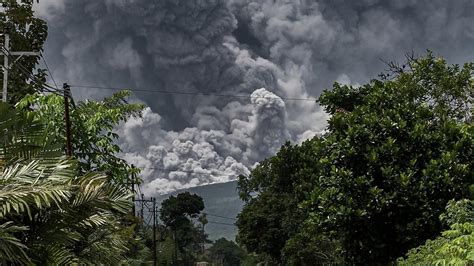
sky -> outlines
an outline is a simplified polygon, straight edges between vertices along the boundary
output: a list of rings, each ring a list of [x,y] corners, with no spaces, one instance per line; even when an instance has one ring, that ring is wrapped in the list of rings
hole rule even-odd
[[[406,54],[424,55],[428,49],[452,63],[474,62],[474,1],[470,0],[357,0],[254,0],[42,0],[34,6],[37,15],[48,21],[49,35],[43,52],[56,82],[101,87],[128,88],[136,90],[133,100],[147,105],[142,119],[131,119],[117,128],[123,158],[142,169],[143,189],[146,194],[162,194],[185,188],[234,180],[240,174],[248,175],[258,162],[276,153],[281,145],[287,141],[299,143],[320,133],[325,129],[328,116],[315,101],[324,89],[330,89],[334,82],[357,86],[368,82],[386,69],[384,61],[403,62]],[[111,94],[114,90],[72,87],[75,99],[100,99]],[[207,95],[184,94],[180,92],[202,93]],[[249,96],[245,97],[229,97],[229,95]]]

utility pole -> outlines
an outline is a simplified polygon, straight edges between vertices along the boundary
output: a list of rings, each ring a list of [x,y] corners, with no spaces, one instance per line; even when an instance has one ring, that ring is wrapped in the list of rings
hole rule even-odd
[[[9,40],[10,42],[9,36],[10,35],[6,34],[4,36],[4,58],[3,77],[3,91],[2,96],[3,102],[7,102],[7,93],[8,79],[9,59],[8,52],[9,54]]]
[[[144,199],[144,194],[141,194],[141,200],[142,198],[141,202],[140,200],[141,204],[140,217],[143,223],[144,219],[144,202],[146,202],[142,199]]]
[[[173,265],[176,266],[178,265],[178,246],[177,235],[177,231],[175,227],[173,230],[174,246],[173,262],[174,261]]]
[[[158,212],[156,208],[156,198],[153,197],[149,199],[151,200],[143,199],[143,193],[141,199],[137,199],[134,201],[137,201],[141,203],[141,207],[142,223],[144,222],[143,217],[143,210],[145,205],[148,208],[149,214],[151,213],[153,219],[153,223],[152,227],[153,231],[153,265],[156,266],[157,264],[157,247],[156,242],[157,244],[156,233],[156,227],[157,223],[156,214]],[[152,204],[152,209],[150,210],[145,204],[149,202],[153,203]]]
[[[203,212],[199,217],[199,221],[202,225],[202,253],[204,256],[205,250],[205,226],[208,222],[207,218],[207,214]]]
[[[153,203],[152,204],[153,209],[152,213],[153,217],[153,256],[154,266],[158,265],[157,264],[157,250],[156,241],[157,243],[156,236],[156,198],[153,197],[152,200]]]
[[[134,177],[132,174],[131,181],[131,191],[133,195],[132,200],[132,215],[134,218],[136,213],[135,200],[135,182]],[[133,164],[131,166],[133,170],[136,167]]]
[[[132,176],[131,185],[131,190],[133,195],[132,200],[132,214],[134,217],[136,212],[135,207],[135,185],[133,177]]]
[[[68,157],[72,157],[72,151],[71,132],[71,126],[69,110],[69,98],[71,94],[69,85],[66,83],[63,84],[64,98],[65,117],[66,135],[66,153]]]
[[[13,63],[12,65],[22,57],[25,56],[39,56],[40,54],[39,52],[19,51],[13,51],[15,52],[10,51],[10,38],[9,34],[5,33],[4,35],[3,33],[4,38],[3,57],[4,55],[3,76],[3,85],[2,100],[3,102],[7,102],[8,98],[8,73],[11,66],[10,67],[9,58],[11,56],[19,56]]]

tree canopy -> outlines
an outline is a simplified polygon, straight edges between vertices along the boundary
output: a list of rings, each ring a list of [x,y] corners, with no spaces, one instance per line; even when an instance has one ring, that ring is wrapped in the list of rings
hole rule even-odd
[[[474,63],[468,63],[463,66],[447,64],[445,60],[428,53],[425,57],[409,58],[406,66],[391,65],[391,77],[387,76],[359,87],[345,86],[335,83],[333,89],[325,91],[318,100],[331,116],[328,127],[325,133],[299,146],[284,146],[276,156],[261,163],[248,177],[240,177],[241,194],[246,204],[237,224],[239,228],[239,239],[249,250],[269,255],[275,261],[291,261],[297,264],[309,264],[316,259],[320,261],[341,259],[346,263],[387,263],[401,256],[408,250],[439,234],[445,227],[438,218],[450,200],[470,197],[474,178],[473,148],[474,128],[472,121]],[[303,217],[304,221],[295,226],[295,221],[285,224],[287,218]],[[264,237],[271,232],[281,238],[273,240]],[[261,239],[252,225],[263,229]],[[320,254],[319,259],[314,254]]]
[[[239,228],[237,240],[251,251],[268,255],[270,260],[274,263],[281,263],[283,259],[283,249],[289,239],[297,233],[301,225],[307,217],[307,211],[299,208],[299,204],[307,199],[312,187],[311,181],[316,170],[314,163],[319,145],[317,141],[311,142],[307,141],[300,146],[293,146],[287,143],[281,148],[277,155],[261,162],[252,172],[251,177],[240,176],[239,185],[240,196],[246,203],[242,211],[238,216],[238,220],[236,224]]]
[[[200,196],[187,192],[180,193],[176,196],[171,196],[162,202],[160,212],[160,219],[170,230],[173,236],[175,249],[174,254],[174,263],[178,263],[178,250],[182,255],[183,263],[188,263],[192,258],[191,256],[197,251],[201,250],[200,244],[204,241],[206,236],[200,230],[195,227],[192,219],[197,219],[204,208],[204,204],[203,200]]]
[[[197,218],[201,212],[204,208],[204,203],[201,197],[197,195],[187,192],[178,194],[177,196],[171,196],[167,199],[163,201],[160,213],[160,218],[164,223],[166,225],[170,227],[175,227],[184,221],[190,222],[190,218]]]
[[[98,171],[106,173],[117,182],[124,184],[133,179],[138,183],[138,169],[135,169],[124,160],[117,155],[122,151],[116,142],[119,136],[114,131],[116,126],[125,121],[131,117],[139,117],[144,106],[141,104],[129,104],[126,99],[131,95],[130,91],[123,90],[112,95],[100,101],[90,101],[80,102],[73,107],[72,104],[70,112],[72,143],[73,156],[78,159],[79,165],[78,170],[82,173],[88,171]],[[53,94],[45,95],[33,94],[24,97],[17,104],[17,108],[27,110],[41,119],[44,124],[48,127],[49,137],[58,143],[66,143],[66,130],[64,120],[64,98]],[[31,111],[29,106],[35,106]]]

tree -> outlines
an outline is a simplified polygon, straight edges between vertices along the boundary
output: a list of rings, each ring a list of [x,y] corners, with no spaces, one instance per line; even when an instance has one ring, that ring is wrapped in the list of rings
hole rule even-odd
[[[189,261],[189,256],[195,251],[200,251],[200,246],[202,233],[195,227],[191,219],[196,219],[204,208],[204,204],[203,200],[200,196],[187,192],[178,194],[177,196],[171,196],[167,199],[163,201],[160,211],[160,218],[163,222],[171,231],[174,237],[176,250],[174,255],[175,257],[174,262],[177,263],[178,255],[178,250],[183,255],[183,259],[185,264]]]
[[[290,254],[285,254],[284,248],[288,240],[298,233],[302,224],[308,216],[307,210],[298,207],[306,199],[313,188],[312,180],[316,178],[315,174],[317,170],[315,162],[321,148],[320,142],[316,139],[312,141],[306,141],[300,146],[293,146],[287,143],[281,148],[277,155],[262,162],[254,169],[249,177],[240,176],[238,184],[240,196],[246,203],[238,217],[236,224],[239,228],[237,241],[250,251],[267,256],[270,263],[287,263],[290,258]],[[333,261],[332,257],[323,252],[324,247],[319,246],[308,246],[307,242],[303,242],[304,249],[322,259],[327,256],[331,259],[327,262]]]
[[[32,8],[32,1],[28,0],[17,1],[15,0],[4,0],[2,4],[3,9],[0,13],[0,33],[10,35],[10,51],[42,51],[44,43],[47,37],[47,26],[45,21],[35,17]],[[37,73],[33,73],[39,61],[40,56],[26,56],[19,58],[11,58],[10,61],[18,60],[12,67],[9,72],[8,87],[8,94],[9,102],[13,104],[17,102],[27,94],[31,94],[35,92],[43,90],[43,86],[46,80],[46,71],[38,68]],[[4,53],[0,50],[0,62],[3,67],[3,58]],[[0,79],[3,83],[3,74]],[[5,37],[1,37],[3,43]]]
[[[89,171],[99,171],[107,174],[119,183],[124,184],[133,180],[138,184],[139,182],[138,176],[139,170],[133,167],[117,155],[121,150],[116,141],[119,137],[114,131],[116,126],[125,121],[131,117],[140,117],[142,109],[145,107],[141,104],[129,104],[125,99],[131,95],[130,91],[123,90],[112,95],[101,101],[87,101],[78,103],[74,108],[71,108],[70,115],[72,135],[72,144],[73,154],[78,160],[79,164],[78,169],[80,174]],[[41,119],[48,126],[49,137],[58,143],[66,143],[66,132],[64,120],[64,99],[54,94],[45,95],[34,94],[26,96],[17,103],[17,108],[25,110],[29,110],[31,105],[36,107],[29,111]]]
[[[375,80],[364,86],[356,88],[335,84],[333,90],[324,92],[319,101],[332,116],[329,122],[329,133],[322,137],[325,149],[319,160],[320,166],[319,180],[306,204],[311,208],[310,227],[321,232],[329,232],[329,237],[341,240],[346,260],[352,263],[387,263],[421,242],[438,234],[443,228],[438,218],[449,200],[469,196],[469,187],[474,179],[473,162],[473,125],[469,122],[472,118],[472,87],[471,74],[474,64],[465,64],[463,68],[456,65],[448,66],[444,60],[433,56],[430,52],[426,57],[408,60],[408,69],[394,69],[396,76],[391,80]]]
[[[197,218],[201,212],[204,208],[204,203],[201,197],[197,195],[186,192],[178,194],[177,196],[171,196],[167,199],[163,201],[160,213],[160,218],[164,223],[166,225],[172,228],[175,228],[184,222],[191,222],[190,218]]]
[[[246,256],[246,252],[235,243],[235,242],[227,240],[224,238],[220,238],[214,242],[213,246],[209,249],[210,253],[210,257],[215,261],[221,262],[217,265],[235,266],[239,266]]]
[[[127,250],[126,244],[131,232],[127,235],[126,230],[120,223],[120,216],[128,213],[131,206],[129,191],[113,183],[105,174],[89,172],[83,175],[77,175],[77,161],[62,156],[61,146],[49,141],[47,128],[34,114],[13,109],[5,104],[0,104],[0,131],[6,133],[0,147],[0,263],[41,264],[69,264],[118,263],[125,259],[123,255]]]
[[[456,202],[452,201],[448,204],[445,214],[441,215],[440,220],[448,225],[450,229],[442,232],[442,235],[433,240],[429,240],[423,245],[409,251],[406,259],[401,258],[397,261],[399,265],[469,265],[474,264],[474,201],[465,199]]]
[[[473,87],[471,75],[474,64],[448,66],[446,61],[429,53],[427,56],[408,60],[407,69],[394,67],[395,78],[391,80],[375,80],[364,86],[357,88],[335,85],[332,91],[325,91],[318,100],[332,116],[329,122],[329,133],[322,137],[325,148],[319,159],[319,178],[310,199],[305,202],[311,209],[309,222],[316,231],[329,232],[329,237],[341,240],[345,258],[352,263],[386,263],[398,257],[425,240],[435,236],[444,228],[438,219],[449,200],[467,197],[474,178],[473,148],[474,128],[472,121]],[[352,104],[347,97],[356,99]]]
[[[426,57],[410,58],[405,66],[390,64],[392,71],[390,79],[372,80],[369,84],[359,87],[343,86],[335,83],[333,89],[324,92],[319,99],[320,103],[331,116],[326,133],[290,150],[287,145],[274,157],[262,162],[249,176],[240,178],[241,192],[246,203],[237,223],[239,227],[239,241],[251,251],[269,255],[276,261],[296,264],[325,262],[325,258],[339,258],[349,264],[367,264],[388,263],[401,256],[410,249],[439,234],[446,227],[437,219],[450,199],[468,198],[474,188],[473,150],[474,128],[472,121],[474,63],[468,63],[463,66],[451,65],[429,53]],[[294,227],[284,225],[287,218],[290,222]],[[279,237],[271,239],[271,233]]]

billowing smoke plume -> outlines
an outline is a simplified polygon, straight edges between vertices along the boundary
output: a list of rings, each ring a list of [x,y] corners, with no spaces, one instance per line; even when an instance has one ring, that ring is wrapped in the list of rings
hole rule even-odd
[[[231,180],[239,174],[247,174],[255,163],[275,153],[285,141],[300,142],[315,135],[325,127],[326,115],[311,98],[316,97],[335,80],[347,84],[362,84],[379,73],[384,67],[380,59],[402,60],[404,53],[412,51],[422,54],[427,47],[455,62],[474,61],[474,12],[474,1],[464,0],[449,3],[439,0],[407,1],[389,1],[367,0],[360,1],[262,0],[104,0],[42,0],[37,8],[39,13],[49,20],[50,34],[45,53],[57,79],[73,84],[89,84],[99,86],[116,86],[150,90],[207,93],[221,96],[174,95],[149,92],[137,92],[136,97],[148,105],[142,119],[131,119],[119,129],[125,159],[142,168],[147,192],[163,193],[181,188]],[[108,96],[109,91],[74,89],[75,96],[81,98]],[[248,99],[239,97],[225,97],[221,95],[249,95]]]
[[[145,191],[149,192],[155,190],[162,192],[172,191],[181,188],[219,182],[229,181],[241,174],[249,174],[248,166],[260,159],[262,155],[274,153],[279,146],[290,137],[286,127],[286,111],[284,102],[274,94],[262,88],[255,91],[251,96],[252,105],[242,105],[237,102],[231,102],[220,111],[213,107],[201,107],[198,112],[200,127],[189,127],[179,132],[162,130],[161,117],[147,108],[144,113],[142,119],[133,119],[127,122],[120,130],[124,149],[129,152],[125,154],[125,158],[144,170],[142,174],[146,182]],[[135,147],[142,147],[138,151]],[[227,127],[219,128],[223,125]]]

